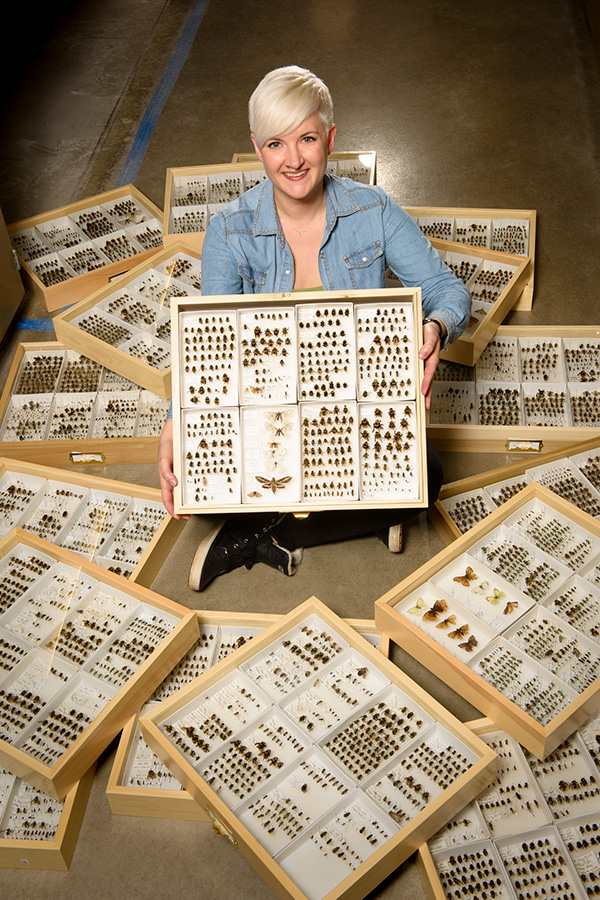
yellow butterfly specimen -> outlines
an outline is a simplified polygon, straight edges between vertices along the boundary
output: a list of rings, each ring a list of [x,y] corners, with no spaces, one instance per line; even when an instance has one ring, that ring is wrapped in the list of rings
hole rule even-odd
[[[499,601],[501,599],[505,596],[505,593],[496,588],[493,589],[493,594],[486,596],[486,600],[492,604],[492,605],[496,605]]]
[[[445,600],[441,599],[435,601],[433,605],[422,617],[423,620],[428,621],[433,621],[437,620],[438,616],[443,613],[447,610],[447,604]]]
[[[436,628],[442,629],[446,629],[450,625],[456,624],[456,615],[451,615],[436,625]]]
[[[467,635],[469,631],[469,624],[464,624],[448,634],[450,638],[455,639],[461,638]]]
[[[510,602],[507,602],[503,615],[507,615],[514,611],[519,605],[518,601],[508,601]]]
[[[417,598],[416,605],[409,609],[408,611],[410,614],[417,615],[421,614],[422,610],[425,608],[425,604],[422,598]]]
[[[472,651],[478,644],[478,642],[474,635],[471,635],[466,642],[460,643],[458,646],[468,652],[472,652]]]
[[[465,572],[465,575],[460,575],[453,578],[453,582],[454,581],[461,584],[466,587],[468,587],[471,581],[476,580],[478,576],[474,573],[473,569],[468,565]]]

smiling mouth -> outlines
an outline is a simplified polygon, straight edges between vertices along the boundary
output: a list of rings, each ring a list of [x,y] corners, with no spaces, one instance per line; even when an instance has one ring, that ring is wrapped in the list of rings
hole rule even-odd
[[[302,170],[300,173],[286,172],[283,173],[286,178],[293,180],[297,180],[301,178],[307,174],[308,170]]]

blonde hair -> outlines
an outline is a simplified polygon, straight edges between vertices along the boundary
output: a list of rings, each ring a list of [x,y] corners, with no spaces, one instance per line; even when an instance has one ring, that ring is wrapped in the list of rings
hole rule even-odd
[[[254,91],[249,100],[249,117],[250,129],[259,148],[269,139],[286,134],[298,127],[304,120],[315,112],[319,114],[328,133],[333,124],[333,105],[330,92],[325,83],[309,70],[295,66],[286,66],[271,71],[263,78]]]

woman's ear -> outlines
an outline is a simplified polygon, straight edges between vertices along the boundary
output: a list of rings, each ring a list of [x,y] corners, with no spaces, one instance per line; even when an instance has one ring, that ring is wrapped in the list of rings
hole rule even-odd
[[[262,157],[259,146],[257,144],[253,133],[251,133],[251,137],[255,150],[255,152],[259,160],[259,161],[263,162]]]
[[[331,154],[333,150],[335,145],[336,133],[337,130],[336,125],[332,125],[328,135],[328,154]]]

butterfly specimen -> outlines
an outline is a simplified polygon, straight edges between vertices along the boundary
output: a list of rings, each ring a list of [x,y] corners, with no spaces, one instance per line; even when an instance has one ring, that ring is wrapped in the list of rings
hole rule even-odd
[[[448,634],[450,638],[455,639],[461,638],[468,634],[469,630],[469,624],[464,624]]]
[[[496,588],[493,589],[493,594],[486,596],[486,600],[495,606],[499,601],[499,600],[505,596],[504,592],[503,592]]]
[[[293,423],[290,412],[286,410],[275,411],[271,410],[265,412],[265,426],[267,431],[274,437],[286,437],[293,428]]]
[[[250,498],[261,498],[262,496],[261,492],[255,491],[250,491],[247,496]]]
[[[424,602],[422,598],[417,598],[416,605],[408,610],[409,613],[415,615],[419,615],[425,606]]]
[[[507,603],[503,614],[505,615],[509,614],[515,610],[518,606],[518,601],[509,601]]]
[[[484,581],[479,585],[480,586],[476,588],[475,587],[473,592],[477,594],[482,594],[490,588],[490,585],[488,581]]]
[[[438,616],[443,613],[447,610],[447,605],[446,600],[440,599],[435,601],[432,607],[428,611],[423,614],[422,619],[426,621],[433,621],[437,620]]]
[[[477,646],[478,642],[474,635],[471,635],[467,641],[459,644],[459,648],[463,649],[468,652],[472,652],[473,649]]]
[[[292,476],[286,476],[278,479],[276,478],[267,479],[261,476],[255,476],[256,480],[264,487],[270,489],[275,495],[279,489],[284,489],[287,484],[292,480]]]
[[[436,625],[436,628],[442,629],[446,629],[450,625],[454,625],[456,622],[456,615],[451,615]]]
[[[474,573],[473,569],[468,565],[465,572],[465,575],[460,575],[453,578],[453,582],[454,581],[461,584],[466,587],[468,587],[471,581],[476,580],[478,576]]]

